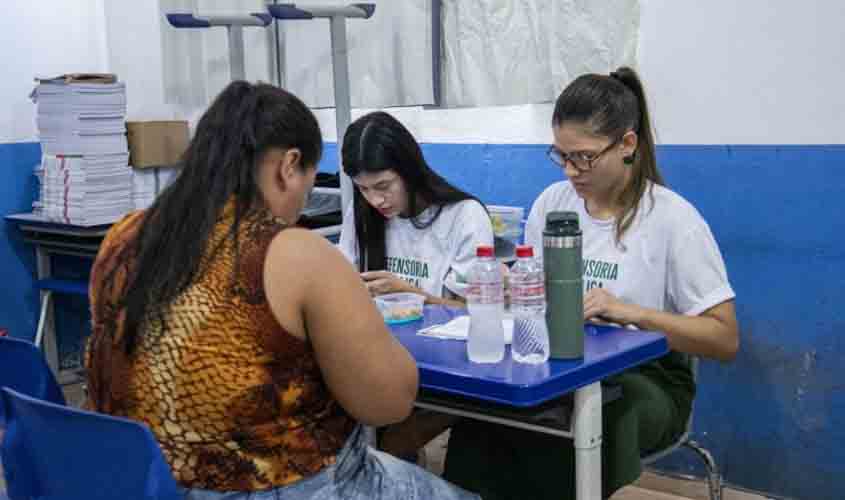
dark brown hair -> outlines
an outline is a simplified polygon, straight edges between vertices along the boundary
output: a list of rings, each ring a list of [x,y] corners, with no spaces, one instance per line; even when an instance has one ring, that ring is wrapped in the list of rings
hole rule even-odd
[[[556,128],[567,122],[585,126],[597,135],[619,141],[630,130],[638,135],[638,145],[631,165],[633,176],[619,198],[623,208],[621,215],[616,220],[616,238],[617,244],[633,222],[649,184],[666,185],[656,163],[655,142],[643,86],[636,72],[628,67],[622,67],[608,75],[589,74],[580,76],[566,87],[556,101],[552,123]]]

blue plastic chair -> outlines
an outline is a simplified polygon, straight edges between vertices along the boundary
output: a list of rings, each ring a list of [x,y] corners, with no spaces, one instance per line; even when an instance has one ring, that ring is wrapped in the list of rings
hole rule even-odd
[[[0,387],[7,387],[24,394],[65,406],[66,401],[53,373],[50,369],[42,352],[33,344],[22,340],[5,337],[0,337]],[[0,428],[4,427],[4,410],[0,404]]]
[[[135,421],[84,411],[39,400],[5,388],[0,391],[7,416],[7,427],[2,449],[2,455],[8,495],[11,500],[47,499],[52,500],[181,500],[184,494],[173,478],[171,470],[151,432],[143,425]]]

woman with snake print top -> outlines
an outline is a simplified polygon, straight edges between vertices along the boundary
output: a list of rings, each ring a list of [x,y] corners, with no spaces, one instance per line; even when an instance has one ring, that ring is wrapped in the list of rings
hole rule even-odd
[[[368,448],[366,426],[393,424],[409,415],[417,389],[417,369],[408,352],[391,336],[356,271],[336,248],[315,233],[294,227],[312,189],[323,140],[315,116],[297,97],[271,85],[233,82],[221,94],[202,117],[184,158],[181,174],[147,211],[132,213],[112,228],[101,248],[91,273],[90,293],[93,329],[86,354],[90,409],[141,421],[151,428],[188,500],[303,499],[472,498],[466,493],[412,465]]]

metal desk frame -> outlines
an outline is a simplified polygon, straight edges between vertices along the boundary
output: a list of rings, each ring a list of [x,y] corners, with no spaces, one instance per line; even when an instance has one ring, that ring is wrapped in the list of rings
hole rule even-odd
[[[17,225],[23,235],[23,240],[33,245],[35,249],[37,280],[52,278],[51,255],[69,255],[93,260],[97,254],[100,242],[111,226],[107,225],[91,226],[80,226],[53,222],[33,214],[14,214],[6,217],[7,220]],[[45,322],[43,344],[44,353],[50,367],[56,373],[59,383],[65,384],[78,380],[76,370],[59,370],[58,345],[55,324],[55,309],[53,301],[47,299],[49,293],[42,290],[40,294],[41,316]]]
[[[488,374],[482,377],[464,371],[466,367],[453,364],[448,356],[439,356],[441,352],[435,342],[443,342],[442,346],[454,353],[464,343],[456,340],[427,339],[428,345],[416,344],[418,335],[409,332],[429,325],[431,310],[449,310],[439,306],[426,306],[426,322],[392,328],[393,332],[417,360],[420,371],[420,385],[424,390],[415,405],[420,408],[546,434],[573,439],[576,464],[576,499],[581,500],[602,499],[601,449],[602,441],[602,405],[621,396],[621,388],[610,386],[603,389],[601,381],[619,372],[650,361],[668,352],[666,338],[651,331],[654,340],[644,340],[641,347],[616,347],[613,355],[587,362],[559,372],[556,379],[563,382],[558,387],[568,386],[569,390],[554,395],[550,389],[547,398],[535,404],[533,399],[521,399],[510,406],[502,394],[522,394],[529,386],[512,386],[516,392],[485,392],[486,385],[475,384],[475,380],[482,380],[486,384],[500,384]],[[444,312],[440,312],[436,322],[448,318]],[[540,380],[554,380],[547,374]],[[509,384],[518,383],[514,377]]]

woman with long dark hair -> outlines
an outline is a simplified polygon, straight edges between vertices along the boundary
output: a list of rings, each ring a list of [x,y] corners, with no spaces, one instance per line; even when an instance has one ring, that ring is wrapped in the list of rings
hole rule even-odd
[[[640,457],[671,445],[684,431],[696,390],[689,355],[730,362],[736,355],[739,343],[733,293],[719,248],[705,220],[691,204],[665,186],[657,165],[653,133],[642,83],[633,69],[623,67],[609,75],[587,74],[575,79],[558,97],[552,119],[554,142],[547,154],[569,179],[549,186],[533,204],[526,229],[526,242],[542,252],[542,231],[549,211],[572,211],[578,214],[583,234],[584,319],[664,332],[672,352],[660,359],[614,377],[611,382],[622,387],[622,398],[603,406],[602,478],[605,498],[636,479],[641,472]],[[574,454],[572,442],[534,433],[464,420],[453,427],[444,477],[489,499],[547,499],[574,498]]]
[[[312,189],[323,142],[315,116],[296,96],[273,86],[239,81],[229,85],[202,116],[184,158],[181,174],[148,210],[130,214],[109,231],[92,270],[90,290],[93,328],[86,357],[90,409],[141,421],[151,428],[188,499],[356,499],[413,497],[430,498],[473,498],[468,494],[413,466],[368,448],[364,425],[385,425],[402,420],[410,413],[417,389],[417,367],[408,352],[392,338],[357,273],[338,250],[315,233],[293,227]]]
[[[343,140],[342,157],[344,171],[352,178],[354,185],[353,206],[347,211],[341,236],[340,248],[361,272],[371,293],[377,295],[395,292],[412,292],[424,294],[428,303],[460,304],[466,275],[479,245],[493,245],[492,225],[484,207],[477,199],[447,182],[428,165],[416,140],[400,122],[386,112],[374,112],[361,117],[349,126]]]
[[[374,112],[361,117],[349,126],[344,138],[342,152],[343,169],[354,183],[354,201],[344,218],[340,248],[358,269],[370,292],[374,296],[398,292],[412,292],[425,295],[427,303],[463,306],[465,301],[466,277],[479,245],[494,245],[492,224],[484,206],[473,196],[451,185],[428,165],[417,142],[408,129],[386,112]],[[414,459],[418,451],[448,428],[456,418],[430,411],[415,411],[407,421],[378,430],[379,447],[398,456]]]

